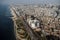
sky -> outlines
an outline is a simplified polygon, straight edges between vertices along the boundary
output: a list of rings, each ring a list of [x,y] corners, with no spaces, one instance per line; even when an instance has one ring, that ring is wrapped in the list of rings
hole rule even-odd
[[[56,4],[60,4],[59,1],[60,3],[60,0],[0,0],[0,4]]]

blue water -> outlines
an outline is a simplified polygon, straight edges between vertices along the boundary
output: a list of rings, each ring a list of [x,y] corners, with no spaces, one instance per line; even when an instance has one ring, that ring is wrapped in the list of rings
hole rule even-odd
[[[0,40],[15,40],[14,31],[14,24],[11,18],[10,17],[11,15],[9,11],[9,6],[7,5],[0,5]]]

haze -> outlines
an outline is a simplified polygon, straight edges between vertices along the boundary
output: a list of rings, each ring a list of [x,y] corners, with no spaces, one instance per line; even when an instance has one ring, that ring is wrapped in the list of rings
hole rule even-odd
[[[60,0],[0,0],[0,4],[56,4],[60,4],[59,1],[60,3]]]

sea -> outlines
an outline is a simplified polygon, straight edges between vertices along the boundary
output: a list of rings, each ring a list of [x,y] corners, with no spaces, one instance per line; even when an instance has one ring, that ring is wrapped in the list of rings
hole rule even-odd
[[[11,14],[9,9],[9,5],[0,5],[0,40],[15,40],[14,28],[14,24],[12,19],[11,18]]]

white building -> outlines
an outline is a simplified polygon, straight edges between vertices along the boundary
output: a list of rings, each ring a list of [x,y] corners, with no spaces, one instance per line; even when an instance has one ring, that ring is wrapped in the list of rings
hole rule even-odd
[[[36,19],[36,17],[33,21],[30,17],[28,20],[27,18],[28,23],[32,29],[35,29],[40,27],[40,23],[39,20]]]

